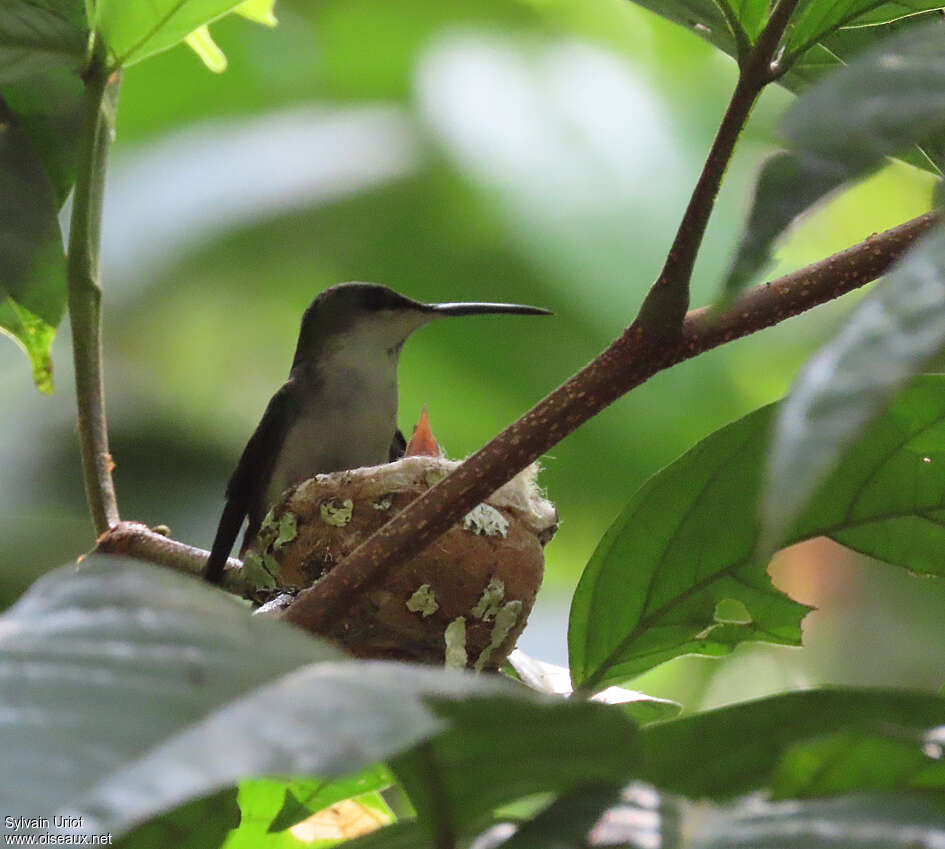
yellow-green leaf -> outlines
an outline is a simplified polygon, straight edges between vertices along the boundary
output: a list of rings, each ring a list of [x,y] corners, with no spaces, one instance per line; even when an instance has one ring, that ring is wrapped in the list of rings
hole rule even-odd
[[[227,67],[227,60],[225,55],[215,42],[210,34],[208,27],[204,25],[191,32],[185,39],[187,44],[200,58],[209,70],[215,73],[223,73]]]

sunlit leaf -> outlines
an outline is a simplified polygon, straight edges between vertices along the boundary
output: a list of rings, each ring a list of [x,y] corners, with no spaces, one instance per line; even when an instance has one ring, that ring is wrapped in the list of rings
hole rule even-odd
[[[763,499],[764,536],[768,545],[775,545],[822,480],[874,415],[879,413],[898,389],[945,345],[945,231],[937,229],[906,254],[868,296],[862,300],[836,336],[808,361],[777,414],[769,464],[769,475]]]
[[[201,59],[209,70],[215,73],[223,73],[227,67],[227,60],[225,55],[212,38],[208,27],[204,25],[189,33],[186,38],[186,43]]]
[[[234,12],[256,23],[267,26],[276,26],[278,22],[274,14],[275,0],[246,0],[235,7]]]
[[[118,65],[128,65],[182,42],[193,31],[232,11],[239,3],[234,0],[155,0],[147,3],[128,2],[124,0],[99,0],[97,7],[98,23],[110,53]]]
[[[55,328],[31,313],[0,290],[0,333],[8,337],[22,350],[29,360],[33,381],[39,391],[50,395],[53,391],[53,370],[51,356],[51,348],[55,335]]]
[[[721,655],[747,639],[792,644],[800,642],[800,621],[807,609],[772,587],[766,571],[767,560],[758,554],[759,526],[757,515],[770,430],[777,406],[760,409],[710,435],[682,457],[655,475],[634,495],[599,544],[578,585],[572,605],[569,636],[572,677],[579,688],[594,692],[605,682],[619,682],[674,657],[690,653]],[[822,486],[785,539],[785,545],[823,534],[881,560],[927,574],[945,575],[945,539],[945,376],[927,376],[917,379],[862,435]],[[719,605],[732,598],[745,607],[743,617],[726,615]]]

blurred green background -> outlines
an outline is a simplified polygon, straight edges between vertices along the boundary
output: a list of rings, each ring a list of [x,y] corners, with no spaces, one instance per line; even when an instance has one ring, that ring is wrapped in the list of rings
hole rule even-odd
[[[691,34],[624,0],[279,0],[272,31],[229,17],[211,29],[231,64],[226,74],[211,75],[183,45],[127,70],[123,81],[104,223],[106,377],[116,481],[123,518],[170,525],[176,538],[207,548],[212,539],[227,478],[272,392],[286,377],[302,310],[321,289],[343,280],[375,280],[422,300],[511,300],[550,307],[551,319],[484,318],[438,324],[411,338],[401,359],[401,425],[407,432],[425,403],[440,442],[456,458],[473,451],[603,348],[629,322],[661,264],[735,79],[735,64]],[[546,584],[522,646],[537,657],[564,664],[569,593],[601,534],[637,485],[712,430],[784,394],[800,364],[836,327],[856,296],[844,300],[661,374],[568,438],[543,459],[542,482],[561,513],[561,530],[549,546]],[[834,545],[816,543],[790,552],[778,565],[778,579],[801,600],[823,607],[806,621],[806,650],[746,647],[724,662],[685,658],[646,675],[637,685],[695,707],[823,681],[936,687],[945,677],[945,591],[941,585],[854,558]],[[0,385],[6,402],[0,439],[0,605],[9,605],[38,574],[92,547],[76,445],[69,331],[64,326],[54,347],[57,391],[51,399],[34,392],[23,356],[9,343],[0,344]],[[808,216],[783,242],[776,274],[818,258],[929,208],[932,178],[906,166],[892,166]],[[728,174],[694,278],[694,304],[711,302],[737,237],[759,161],[776,146],[775,125],[790,96],[770,89],[757,107]]]

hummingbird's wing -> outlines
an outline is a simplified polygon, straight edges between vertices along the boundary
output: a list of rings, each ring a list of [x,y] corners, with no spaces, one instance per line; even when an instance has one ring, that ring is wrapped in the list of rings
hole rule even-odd
[[[388,462],[393,462],[404,456],[407,443],[405,438],[401,431],[397,429],[394,435],[389,451]]]
[[[289,429],[299,413],[300,405],[294,382],[290,380],[279,389],[270,401],[258,426],[248,442],[226,489],[226,502],[203,576],[210,583],[220,583],[229,554],[245,517],[258,513],[257,502],[262,497]],[[258,531],[259,519],[251,519],[244,538],[249,539]]]

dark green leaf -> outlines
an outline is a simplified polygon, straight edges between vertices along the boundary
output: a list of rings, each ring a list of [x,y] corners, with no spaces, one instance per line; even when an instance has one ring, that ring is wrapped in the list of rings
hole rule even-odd
[[[925,798],[886,794],[860,794],[836,799],[795,802],[767,803],[758,799],[750,799],[705,821],[692,843],[692,849],[836,849],[930,849],[945,843],[944,813],[942,807]]]
[[[4,102],[0,98],[0,331],[14,340],[26,354],[31,363],[34,382],[41,391],[52,392],[52,373],[50,350],[55,331],[65,309],[66,295],[66,262],[57,216],[57,205],[52,186],[26,134]]]
[[[757,556],[759,525],[756,515],[770,426],[777,407],[762,408],[711,435],[648,481],[634,496],[601,541],[579,583],[572,606],[569,639],[573,680],[585,691],[595,691],[603,682],[623,680],[662,662],[685,653],[722,654],[742,640],[799,643],[799,623],[806,609],[770,586],[765,559]],[[900,394],[887,411],[870,425],[823,485],[785,541],[789,544],[823,534],[881,560],[927,574],[945,575],[941,553],[945,546],[945,376],[924,376]],[[744,606],[748,619],[725,615],[716,605],[733,598]]]
[[[925,735],[913,732],[908,735],[870,732],[859,729],[845,729],[840,731],[793,745],[786,750],[772,777],[771,793],[774,798],[796,798],[835,795],[864,789],[889,790],[945,788],[945,779],[940,758],[933,760],[923,748],[927,745]],[[941,750],[930,744],[939,756]]]
[[[65,257],[52,187],[28,138],[5,103],[0,99],[0,288],[21,306],[52,326],[57,325],[66,306]]]
[[[862,56],[806,93],[788,112],[781,128],[792,149],[768,160],[759,179],[747,227],[724,285],[729,297],[749,283],[768,263],[774,241],[801,212],[835,189],[880,167],[888,156],[905,153],[913,146],[945,134],[945,29],[937,24],[914,28]]]
[[[423,704],[424,697],[509,692],[509,698],[528,699],[527,691],[501,680],[391,663],[333,662],[339,653],[278,622],[251,617],[242,605],[196,581],[136,562],[96,556],[76,574],[71,568],[57,571],[40,580],[0,621],[0,707],[9,720],[0,730],[5,767],[18,775],[0,789],[0,808],[51,814],[65,807],[81,815],[87,831],[117,833],[170,807],[235,783],[245,776],[311,774],[332,777],[358,770],[418,742],[444,725]]]
[[[847,168],[830,161],[813,158],[799,158],[794,154],[783,151],[773,155],[765,161],[758,178],[749,218],[724,285],[726,295],[729,299],[753,282],[756,277],[772,260],[773,246],[776,239],[792,221],[809,207],[842,184],[847,178]]]
[[[27,77],[34,74],[47,71],[51,66],[64,65],[77,70],[82,66],[87,45],[87,34],[68,19],[68,9],[61,12],[49,3],[40,3],[35,0],[4,0],[0,22],[0,84]]]
[[[860,303],[835,338],[809,360],[780,408],[774,428],[767,483],[762,502],[765,540],[775,545],[826,475],[868,423],[886,405],[897,390],[945,345],[945,231],[937,228],[901,259],[873,291]]]
[[[52,812],[70,803],[108,774],[224,703],[313,660],[337,658],[336,652],[277,622],[251,618],[245,609],[220,592],[211,592],[194,580],[136,562],[98,556],[86,560],[81,572],[67,566],[44,577],[0,619],[0,702],[10,720],[0,731],[6,767],[17,772],[17,781],[2,784],[3,809]]]
[[[236,789],[229,788],[211,796],[190,802],[135,828],[114,844],[123,849],[165,849],[172,846],[185,846],[189,849],[216,849],[221,846],[228,832],[239,825],[240,817]]]
[[[424,822],[438,833],[445,828],[455,834],[466,834],[492,808],[538,792],[564,793],[591,785],[624,783],[634,772],[639,758],[636,726],[619,711],[603,705],[575,700],[537,702],[498,697],[468,699],[463,702],[432,701],[438,715],[449,722],[449,728],[418,748],[393,760],[392,767]]]
[[[52,184],[56,208],[61,207],[73,185],[76,165],[76,153],[81,126],[83,87],[79,76],[66,69],[59,68],[16,82],[0,86],[0,94],[31,143],[36,155]]]
[[[416,821],[406,821],[396,823],[364,836],[345,843],[345,849],[435,849],[434,844],[424,828]]]
[[[645,757],[640,776],[666,791],[694,797],[726,798],[768,786],[784,754],[791,746],[817,736],[852,729],[888,737],[911,737],[917,750],[921,744],[919,734],[945,722],[945,700],[937,695],[890,690],[854,689],[827,689],[793,692],[713,710],[651,726],[640,731]],[[859,789],[887,788],[883,764],[878,764],[872,774],[862,774]]]
[[[585,849],[589,844],[588,833],[605,811],[617,801],[620,790],[619,785],[601,785],[597,786],[587,786],[561,796],[536,816],[522,824],[511,838],[498,845],[506,849]]]

